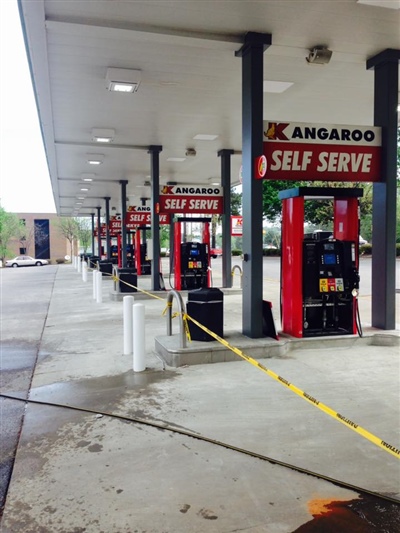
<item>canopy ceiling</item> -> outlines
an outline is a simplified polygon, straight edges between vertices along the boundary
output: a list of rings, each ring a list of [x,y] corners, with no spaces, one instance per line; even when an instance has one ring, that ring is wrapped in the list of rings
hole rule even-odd
[[[131,205],[150,195],[150,157],[147,151],[150,145],[161,145],[160,162],[161,185],[169,181],[180,183],[206,184],[219,181],[221,161],[216,152],[222,149],[232,149],[232,184],[238,184],[241,161],[241,59],[234,56],[248,31],[272,34],[272,44],[264,54],[264,80],[293,83],[282,93],[264,92],[264,119],[331,124],[372,125],[374,72],[366,69],[367,59],[388,48],[400,49],[400,4],[398,0],[377,2],[395,8],[376,7],[367,0],[305,0],[202,0],[66,1],[20,0],[20,11],[57,211],[61,216],[86,215],[94,212],[95,207],[104,205],[104,197],[111,197],[111,206],[120,211],[120,180],[128,180],[127,193]],[[107,91],[106,75],[109,68],[141,70],[139,90],[131,95]],[[334,54],[327,65],[309,64],[305,58],[317,45],[326,45]],[[108,145],[92,142],[92,128],[111,129],[115,131],[114,141]],[[101,154],[104,162],[95,168],[87,163],[87,154]],[[217,135],[214,140],[195,140],[197,134]],[[94,174],[92,182],[81,181],[85,174]],[[197,155],[184,155],[193,147]]]

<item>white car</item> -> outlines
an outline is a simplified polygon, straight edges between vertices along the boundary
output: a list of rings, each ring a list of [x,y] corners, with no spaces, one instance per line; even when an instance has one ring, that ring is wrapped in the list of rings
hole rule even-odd
[[[44,259],[36,259],[26,255],[22,255],[14,258],[15,259],[8,260],[5,262],[5,266],[8,267],[13,267],[15,268],[25,266],[38,266],[47,265],[48,261]]]

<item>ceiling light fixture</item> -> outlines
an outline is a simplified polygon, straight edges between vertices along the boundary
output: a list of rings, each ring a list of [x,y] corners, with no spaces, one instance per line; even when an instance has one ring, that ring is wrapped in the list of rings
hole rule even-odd
[[[80,190],[83,192],[87,192],[90,190],[87,188],[81,188]]]
[[[167,158],[167,161],[170,162],[182,162],[186,160],[186,158],[184,157],[171,157]]]
[[[282,93],[287,90],[287,89],[293,85],[293,82],[286,82],[278,81],[264,80],[263,83],[263,92],[272,93]]]
[[[194,141],[195,140],[212,141],[218,138],[218,135],[212,134],[198,134],[193,137]]]
[[[132,93],[137,92],[141,81],[141,70],[135,70],[115,68],[108,68],[106,76],[107,83],[107,87],[109,91]]]
[[[318,45],[311,49],[309,54],[306,60],[309,64],[316,64],[321,65],[329,63],[333,52],[323,45]]]
[[[94,179],[96,175],[94,174],[82,173],[81,176],[82,181],[87,182],[92,182]]]
[[[98,165],[102,164],[104,159],[104,155],[102,154],[88,154],[86,155],[88,164],[93,165]]]
[[[114,139],[115,135],[115,130],[111,129],[107,129],[93,128],[91,133],[92,135],[92,139],[94,142],[103,143],[112,143]]]

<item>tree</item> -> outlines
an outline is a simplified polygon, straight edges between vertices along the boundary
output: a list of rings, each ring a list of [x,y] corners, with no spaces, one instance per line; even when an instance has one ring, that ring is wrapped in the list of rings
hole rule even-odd
[[[240,193],[232,189],[231,192],[231,215],[241,215],[242,211],[242,193]]]
[[[8,247],[9,241],[13,238],[19,239],[21,235],[22,229],[22,225],[20,220],[15,214],[6,212],[0,205],[0,259],[4,262],[5,257],[11,253]]]
[[[60,231],[61,235],[65,237],[69,241],[71,250],[71,258],[73,254],[73,242],[78,238],[79,232],[79,225],[76,219],[68,217],[60,217],[57,223],[58,230]]]
[[[263,180],[263,215],[266,220],[273,223],[281,218],[282,202],[278,197],[278,193],[283,190],[300,186],[305,182],[294,181],[266,180]]]
[[[91,246],[92,239],[92,235],[91,222],[88,218],[80,218],[75,220],[77,224],[77,237],[79,240],[80,246],[82,246],[85,254],[90,245]]]

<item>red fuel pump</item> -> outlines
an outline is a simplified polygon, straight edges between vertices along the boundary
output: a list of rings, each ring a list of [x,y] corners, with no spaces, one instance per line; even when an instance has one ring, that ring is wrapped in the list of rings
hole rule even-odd
[[[359,264],[358,242],[359,236],[359,211],[358,198],[362,196],[363,190],[359,188],[300,187],[279,192],[279,197],[282,201],[281,286],[281,315],[283,332],[296,337],[313,337],[326,335],[357,334],[357,298],[359,282],[358,268]],[[334,227],[332,236],[328,236],[323,233],[304,235],[304,200],[318,200],[333,199],[333,211]]]
[[[151,262],[148,258],[147,251],[147,242],[142,242],[142,237],[141,233],[151,229],[145,226],[142,226],[137,228],[135,236],[135,249],[134,253],[135,259],[135,264],[137,271],[138,275],[151,275]]]
[[[174,254],[173,258],[174,286],[175,290],[191,290],[201,288],[206,288],[211,286],[210,256],[210,236],[209,225],[211,218],[198,217],[194,218],[182,217],[175,220],[173,224],[174,230]],[[182,224],[186,222],[197,223],[202,223],[202,242],[182,242]]]
[[[122,238],[120,232],[117,236],[117,246],[111,246],[111,256],[116,262],[119,268],[122,268]],[[134,248],[134,244],[127,244],[127,257],[128,267],[132,266],[133,262]]]

